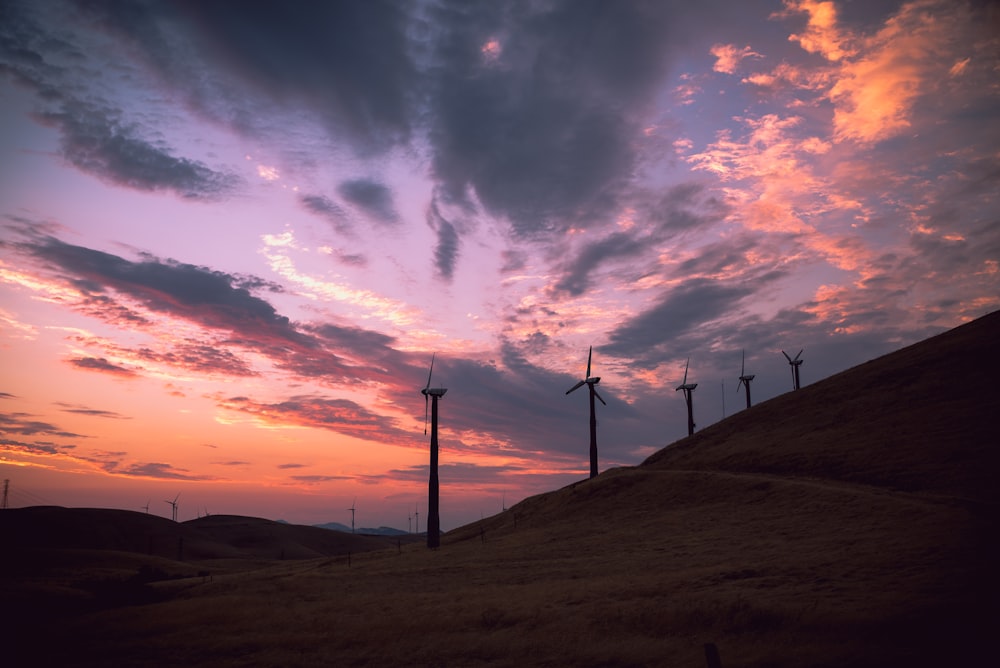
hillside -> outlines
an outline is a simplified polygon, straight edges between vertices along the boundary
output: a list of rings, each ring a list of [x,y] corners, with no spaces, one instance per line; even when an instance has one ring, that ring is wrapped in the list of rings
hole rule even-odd
[[[1000,557],[997,492],[990,483],[998,472],[995,433],[988,423],[997,408],[997,358],[989,349],[1000,337],[1000,313],[982,319],[746,410],[656,453],[640,466],[609,470],[597,477],[530,498],[497,515],[447,533],[438,551],[415,544],[346,557],[257,563],[256,570],[231,571],[215,578],[153,581],[123,596],[58,592],[65,582],[35,580],[51,607],[32,611],[21,597],[13,607],[29,613],[14,624],[43,665],[342,666],[705,666],[704,643],[717,645],[725,667],[978,665],[987,653],[1000,616],[995,565]],[[236,526],[184,528],[237,550],[243,537],[252,542],[273,528],[242,517]],[[200,563],[160,560],[158,570],[195,576]],[[42,643],[41,620],[58,620],[62,643]],[[63,554],[92,579],[97,565],[68,550]]]

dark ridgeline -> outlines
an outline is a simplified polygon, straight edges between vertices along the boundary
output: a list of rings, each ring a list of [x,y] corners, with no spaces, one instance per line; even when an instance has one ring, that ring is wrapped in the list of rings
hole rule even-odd
[[[694,435],[695,425],[693,414],[693,405],[692,396],[693,390],[697,387],[697,383],[687,383],[687,377],[690,358],[688,358],[685,368],[684,377],[681,385],[674,390],[679,391],[683,390],[687,408],[688,422],[688,436]]]
[[[782,353],[788,361],[792,368],[793,388],[795,390],[800,390],[800,375],[799,368],[804,361],[800,358],[803,351],[801,349],[794,358],[789,357],[789,355],[782,350]]]
[[[447,392],[446,388],[430,388],[435,355],[433,355],[426,387],[421,391],[425,398],[425,435],[426,430],[428,403],[430,397],[431,426],[430,457],[429,494],[427,518],[427,548],[437,548],[440,544],[439,493],[438,464],[438,400]]]
[[[594,479],[598,474],[597,435],[597,427],[595,405],[595,396],[602,404],[607,405],[603,399],[597,392],[595,387],[600,381],[600,377],[591,377],[592,346],[591,345],[588,356],[586,375],[584,379],[580,381],[566,392],[567,395],[573,392],[586,384],[589,389],[590,443],[590,477]]]
[[[746,407],[748,410],[751,406],[751,399],[750,382],[755,378],[755,374],[745,374],[745,348],[743,351],[741,366],[741,374],[739,378],[740,382],[737,387],[737,394],[741,386],[744,386],[746,394]]]

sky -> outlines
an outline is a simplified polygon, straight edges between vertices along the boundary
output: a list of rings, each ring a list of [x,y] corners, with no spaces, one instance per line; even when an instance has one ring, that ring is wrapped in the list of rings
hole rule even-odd
[[[432,386],[447,387],[440,408],[441,524],[447,530],[589,475],[587,392],[565,393],[585,375],[589,348],[605,405],[597,404],[600,470],[635,464],[688,433],[681,382],[688,363],[698,430],[746,408],[740,368],[751,374],[754,403],[792,390],[791,369],[782,354],[802,352],[802,386],[998,309],[1000,294],[1000,4],[967,0],[619,1],[220,2],[1,0],[0,16],[0,477],[9,481],[9,504],[124,508],[169,517],[176,496],[180,521],[226,512],[308,524],[356,519],[358,526],[425,529],[429,449],[422,390],[434,355]]]

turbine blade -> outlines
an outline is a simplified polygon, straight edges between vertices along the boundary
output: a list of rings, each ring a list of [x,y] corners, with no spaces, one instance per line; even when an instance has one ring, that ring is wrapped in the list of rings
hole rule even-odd
[[[794,359],[797,361],[800,357],[801,355],[804,351],[804,349],[803,349],[798,352]]]
[[[688,358],[686,363],[683,382],[682,381],[682,385],[687,383],[687,377],[690,359],[691,358]]]
[[[602,404],[607,405],[605,401],[596,390],[597,389],[593,389],[593,386],[591,386],[594,394],[597,399],[601,401]]]
[[[567,395],[572,392],[578,389],[585,384],[586,384],[584,380],[579,381],[579,382],[566,392]]]
[[[431,379],[432,375],[434,362],[436,355],[436,353],[432,353],[432,361],[430,367],[427,384],[425,390],[430,388]]]
[[[426,435],[427,431],[428,411],[429,395],[425,393],[425,418],[424,435]]]
[[[591,374],[592,347],[592,345],[589,350],[588,356],[588,360],[586,374],[585,378],[590,378]]]
[[[736,393],[738,393],[740,388],[740,386],[744,384],[744,380],[741,376],[740,381],[736,389]]]
[[[782,354],[785,356],[789,363],[793,362],[792,361],[792,360],[785,351],[781,350]]]

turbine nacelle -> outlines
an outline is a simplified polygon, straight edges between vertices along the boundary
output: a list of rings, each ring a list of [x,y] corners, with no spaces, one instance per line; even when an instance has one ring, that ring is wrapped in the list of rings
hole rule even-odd
[[[422,394],[426,396],[441,397],[447,392],[447,388],[426,388],[421,390]]]
[[[688,358],[685,368],[684,376],[681,384],[674,391],[679,391],[683,390],[687,392],[694,390],[697,386],[697,383],[688,383],[687,378],[689,367],[690,358]]]
[[[805,349],[801,349],[798,353],[794,358],[790,357],[785,351],[781,351],[791,365],[800,365],[804,362],[800,358]]]

